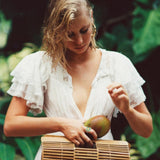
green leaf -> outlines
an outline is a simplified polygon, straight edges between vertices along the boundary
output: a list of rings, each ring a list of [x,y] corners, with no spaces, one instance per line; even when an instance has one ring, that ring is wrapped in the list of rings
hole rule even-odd
[[[24,156],[25,156],[26,160],[33,160],[37,151],[37,148],[38,150],[36,143],[35,145],[34,141],[30,140],[32,139],[28,137],[24,138],[16,138],[15,140],[17,144]]]
[[[34,158],[34,156],[30,145],[29,142],[25,139],[20,138],[16,138],[15,140],[18,146],[23,154],[27,160],[33,160]]]
[[[98,45],[99,43],[102,47],[107,49],[108,50],[112,50],[114,46],[116,43],[116,37],[113,35],[109,33],[105,32],[103,36],[102,35],[101,39],[98,40]]]
[[[128,57],[133,63],[136,63],[138,59],[137,58],[134,53],[132,46],[133,44],[131,40],[122,40],[124,41],[120,41],[118,45],[117,51],[122,53]]]
[[[21,60],[26,56],[34,52],[35,48],[29,47],[30,46],[25,46],[22,50],[16,53],[12,54],[8,57],[7,62],[9,70],[10,71],[12,71]]]
[[[14,160],[15,155],[15,151],[14,147],[13,147],[10,145],[2,143],[0,143],[0,160]]]
[[[113,29],[112,33],[116,38],[118,43],[127,39],[128,39],[128,37],[129,33],[127,29],[124,25],[120,24],[118,25],[116,25]]]
[[[32,53],[36,50],[38,50],[37,46],[33,44],[29,43],[27,43],[24,48],[20,51],[16,53],[12,54],[7,58],[3,56],[0,56],[0,69],[1,67],[0,76],[0,87],[5,94],[8,89],[9,89],[12,76],[11,78],[10,73],[23,58],[28,55]]]
[[[160,45],[160,30],[159,32],[160,24],[160,8],[153,10],[146,10],[139,7],[138,6],[134,13],[133,26],[134,43],[133,48],[136,54],[139,55],[144,55],[145,53],[146,57],[150,51],[154,49]]]
[[[95,12],[94,17],[96,23],[96,27],[98,28],[101,27],[107,18],[108,16],[107,11],[108,13],[108,8],[106,7],[107,1],[101,1],[101,3],[99,3],[99,0],[98,2],[94,2],[95,8],[94,6],[93,12],[94,14]]]
[[[0,56],[0,70],[1,68],[0,73],[0,86],[1,90],[5,93],[7,90],[9,86],[10,79],[9,70],[7,63],[7,58],[3,57],[5,56]]]
[[[11,97],[7,96],[6,97],[0,98],[0,112],[5,106],[6,108],[6,104],[7,105],[10,103],[11,99]]]
[[[136,0],[139,2],[146,4],[148,4],[149,0]]]
[[[140,150],[140,153],[143,159],[145,159],[151,156],[156,154],[158,150],[159,148],[160,150],[160,140],[159,142],[160,136],[160,132],[159,128],[160,124],[160,111],[157,113],[152,113],[153,124],[153,128],[154,128],[152,133],[150,137],[148,138],[144,138],[134,133],[133,130],[132,131],[130,127],[128,127],[126,128],[125,133],[127,141],[131,143],[131,145],[134,141],[135,146],[138,150],[139,152]]]
[[[4,81],[8,80],[9,76],[9,72],[7,64],[7,59],[5,57],[1,56],[0,57],[0,66],[1,70],[0,75],[0,81]]]
[[[18,154],[17,155],[16,153],[15,158],[14,160],[24,160],[26,159],[22,156]]]
[[[4,125],[5,115],[4,115],[0,113],[0,125]]]
[[[144,138],[140,136],[137,136],[136,141],[136,145],[139,151],[140,151],[143,158],[146,158],[150,156],[156,152],[159,147],[160,149],[160,132],[159,128],[160,124],[159,126],[160,120],[160,112],[157,114],[153,114],[153,126],[154,128],[152,133],[150,137],[148,138]]]
[[[9,33],[10,33],[12,23],[11,20],[6,20],[5,16],[1,10],[0,13],[0,48],[4,48],[6,46]]]

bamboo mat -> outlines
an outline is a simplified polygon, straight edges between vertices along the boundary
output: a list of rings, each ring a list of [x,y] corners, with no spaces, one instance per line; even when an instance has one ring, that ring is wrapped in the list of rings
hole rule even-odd
[[[87,148],[75,147],[75,145],[67,139],[65,137],[61,136],[46,135],[41,138],[42,148],[42,160],[128,160],[130,159],[129,148],[129,143],[125,141],[109,140],[100,140],[94,141],[94,147],[92,148]]]

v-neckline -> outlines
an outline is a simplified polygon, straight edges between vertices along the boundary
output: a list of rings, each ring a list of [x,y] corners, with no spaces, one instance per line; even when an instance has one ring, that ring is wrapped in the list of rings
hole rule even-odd
[[[67,71],[67,73],[69,77],[71,84],[72,88],[71,95],[72,103],[74,107],[74,108],[77,112],[81,119],[85,119],[86,115],[87,116],[89,108],[89,103],[92,95],[93,87],[94,84],[97,79],[99,74],[102,67],[103,61],[103,52],[100,48],[101,56],[100,62],[99,64],[96,75],[95,76],[93,79],[92,84],[91,82],[91,87],[89,95],[87,101],[85,108],[84,114],[83,115],[76,103],[73,97],[73,90],[72,77]]]

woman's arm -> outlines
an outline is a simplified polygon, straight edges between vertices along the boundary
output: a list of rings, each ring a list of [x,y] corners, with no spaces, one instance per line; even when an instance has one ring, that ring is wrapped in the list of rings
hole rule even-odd
[[[4,128],[4,132],[6,136],[35,136],[43,134],[52,132],[59,131],[58,122],[56,119],[54,125],[51,121],[51,119],[44,117],[39,118],[35,117],[28,117],[27,114],[29,109],[26,105],[26,101],[24,99],[16,97],[13,97],[7,112],[5,120]]]
[[[146,107],[145,103],[144,102],[139,105],[133,108],[130,107],[129,110],[124,113],[124,115],[128,121],[128,122],[133,130],[134,130],[134,132],[141,136],[146,137],[146,138],[150,136],[153,130],[152,119],[152,118],[147,108]]]
[[[6,136],[10,136],[14,137],[19,136],[36,136],[40,135],[59,131],[63,132],[66,137],[67,138],[71,141],[77,145],[83,145],[86,143],[92,147],[93,143],[85,133],[86,132],[86,128],[80,120],[67,119],[65,118],[59,117],[53,118],[55,117],[28,117],[27,114],[29,109],[26,105],[26,101],[24,99],[16,97],[13,97],[7,112],[5,120],[4,128],[4,132]],[[89,132],[96,140],[97,136],[93,129]]]
[[[152,122],[152,118],[144,102],[135,107],[134,108],[130,107],[129,102],[129,98],[125,90],[122,85],[117,83],[114,83],[109,86],[108,87],[108,91],[114,103],[124,115],[128,121],[128,122],[130,126],[134,131],[136,133],[144,137],[148,137],[151,135],[153,128]]]

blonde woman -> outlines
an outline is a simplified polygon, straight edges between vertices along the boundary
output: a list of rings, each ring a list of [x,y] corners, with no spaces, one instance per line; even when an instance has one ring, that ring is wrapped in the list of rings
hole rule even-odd
[[[123,55],[119,53],[97,48],[95,41],[95,29],[92,8],[87,0],[51,0],[49,5],[44,27],[43,47],[46,51],[40,51],[32,54],[24,58],[11,73],[13,77],[13,83],[7,93],[13,96],[6,116],[4,130],[5,136],[34,136],[51,133],[58,135],[63,135],[78,146],[84,146],[84,144],[93,145],[92,140],[87,136],[86,132],[90,133],[94,139],[98,139],[94,129],[88,130],[82,123],[87,119],[96,115],[105,115],[111,120],[112,116],[116,116],[119,111],[124,114],[132,129],[138,134],[144,137],[149,137],[152,131],[152,119],[150,114],[145,105],[145,96],[140,85],[143,85],[144,81],[137,72],[131,62]],[[41,113],[43,109],[47,117],[27,117],[28,110],[36,114]],[[113,139],[111,130],[101,139]],[[40,148],[35,159],[41,160],[41,150]]]

